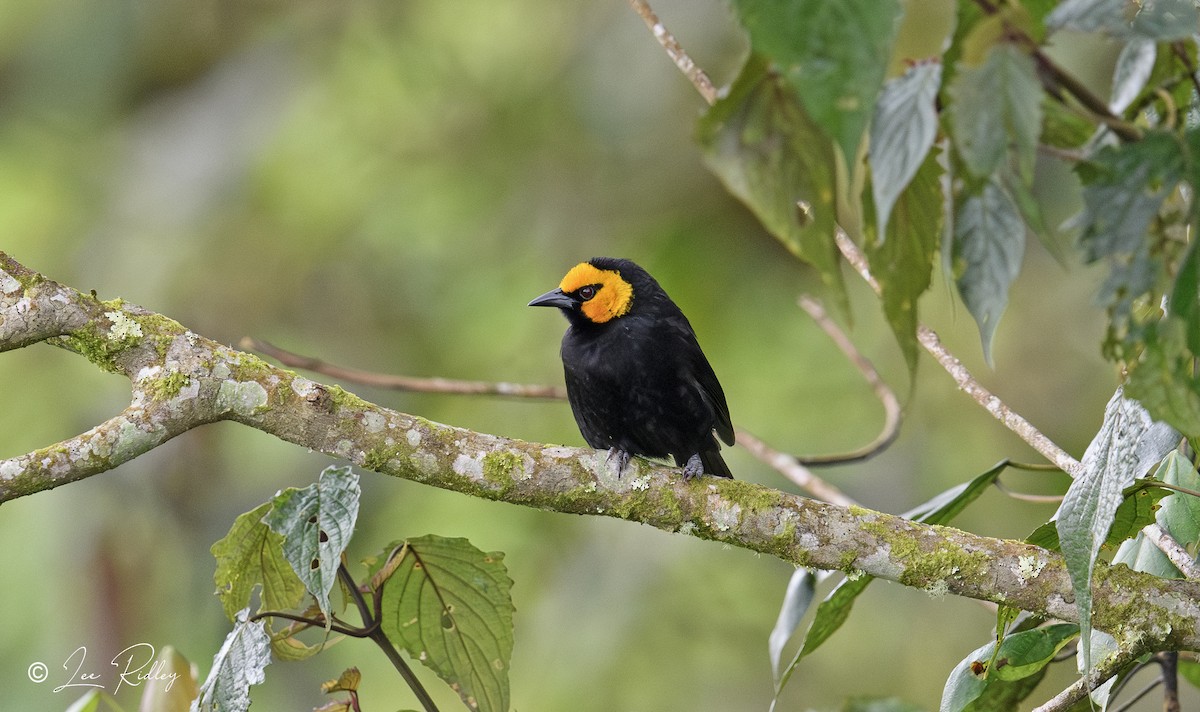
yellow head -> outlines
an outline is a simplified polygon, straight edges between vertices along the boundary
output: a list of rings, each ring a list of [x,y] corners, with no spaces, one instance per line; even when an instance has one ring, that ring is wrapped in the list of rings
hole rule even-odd
[[[564,294],[571,295],[580,301],[580,311],[593,323],[605,323],[626,313],[631,309],[633,298],[633,287],[618,271],[601,269],[587,262],[583,262],[572,268],[560,282],[559,288]]]

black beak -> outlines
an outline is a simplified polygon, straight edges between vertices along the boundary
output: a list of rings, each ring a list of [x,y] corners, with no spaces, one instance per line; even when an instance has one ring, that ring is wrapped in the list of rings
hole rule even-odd
[[[541,306],[556,307],[564,309],[571,309],[575,307],[576,303],[574,299],[566,294],[560,289],[555,289],[540,296],[529,302],[528,306]]]

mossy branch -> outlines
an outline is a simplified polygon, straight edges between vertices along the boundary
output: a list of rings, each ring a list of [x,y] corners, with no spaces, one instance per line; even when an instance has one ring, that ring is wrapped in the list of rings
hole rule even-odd
[[[46,279],[0,252],[0,351],[44,341],[79,353],[106,370],[125,375],[132,382],[132,401],[121,414],[72,439],[0,462],[0,502],[39,492],[111,469],[198,425],[223,420],[238,422],[307,448],[340,457],[369,470],[483,498],[558,512],[615,517],[762,552],[802,566],[864,573],[926,590],[1004,603],[1064,620],[1076,619],[1070,582],[1060,556],[1031,545],[916,523],[893,515],[812,500],[751,483],[713,478],[685,481],[676,469],[635,460],[620,478],[601,451],[519,441],[445,425],[372,404],[336,386],[323,385],[193,333],[169,318],[119,301],[105,301]],[[1123,568],[1099,566],[1095,578],[1095,624],[1120,639],[1138,641],[1142,649],[1200,649],[1200,583],[1157,578]]]

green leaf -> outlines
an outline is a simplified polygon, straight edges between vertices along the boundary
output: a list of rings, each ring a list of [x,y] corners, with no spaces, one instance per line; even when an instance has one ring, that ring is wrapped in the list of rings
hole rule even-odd
[[[752,51],[770,58],[794,89],[805,109],[841,149],[843,157],[848,161],[855,156],[884,78],[901,11],[900,0],[735,0],[734,4],[742,23],[749,33]]]
[[[1123,491],[1121,503],[1113,516],[1113,521],[1101,549],[1109,549],[1118,546],[1136,536],[1142,528],[1155,522],[1160,500],[1171,494],[1170,490],[1155,486],[1157,480],[1149,479],[1140,479]],[[1060,545],[1056,522],[1052,520],[1040,526],[1025,539],[1029,543],[1053,551],[1060,551]]]
[[[1049,665],[1041,668],[1035,673],[1015,681],[999,680],[993,680],[986,687],[982,694],[963,708],[963,712],[1018,712],[1021,708],[1020,704],[1032,694],[1038,686],[1049,669]]]
[[[157,673],[149,677],[146,682],[139,706],[139,712],[184,712],[189,709],[191,703],[199,694],[191,663],[172,646],[168,645],[159,652],[150,670]]]
[[[1200,497],[1184,493],[1174,491],[1162,500],[1156,516],[1157,522],[1180,543],[1187,545],[1200,541]],[[1177,451],[1172,451],[1163,460],[1156,477],[1166,483],[1194,491],[1200,491],[1200,476],[1191,462]]]
[[[340,558],[349,543],[357,517],[360,493],[358,478],[348,466],[330,467],[322,472],[317,483],[303,489],[290,488],[274,497],[272,510],[264,519],[272,531],[283,536],[283,553],[292,568],[316,601],[325,618],[330,621],[330,593],[336,581]]]
[[[102,693],[98,690],[93,689],[84,694],[83,696],[74,702],[67,708],[66,712],[97,712],[102,698]]]
[[[1125,397],[1119,387],[1106,407],[1103,424],[1084,454],[1082,471],[1076,476],[1066,494],[1056,516],[1061,549],[1072,583],[1080,619],[1081,647],[1085,671],[1091,671],[1087,654],[1091,631],[1091,577],[1101,545],[1106,541],[1115,513],[1123,498],[1123,490],[1174,447],[1178,435],[1162,424],[1154,422],[1148,412],[1137,401]]]
[[[995,176],[1012,149],[1018,175],[1027,183],[1032,179],[1038,139],[1041,128],[1041,109],[1042,91],[1032,59],[1014,44],[1002,43],[991,48],[981,67],[960,66],[948,90],[952,104],[951,126],[954,142],[967,169],[975,178],[986,179]]]
[[[1155,418],[1169,423],[1189,438],[1200,435],[1200,379],[1193,373],[1195,356],[1186,345],[1186,327],[1182,320],[1170,314],[1158,322],[1147,325],[1142,332],[1144,343],[1140,359],[1130,373],[1126,388],[1130,396],[1140,401]]]
[[[382,604],[382,626],[389,639],[406,650],[410,656],[427,666],[453,687],[470,708],[490,712],[509,709],[509,670],[513,645],[511,584],[500,552],[484,553],[464,539],[450,539],[431,535],[407,540],[395,555],[374,575],[373,586],[384,586]]]
[[[1164,132],[1148,132],[1141,141],[1104,147],[1076,169],[1084,185],[1084,207],[1081,219],[1081,242],[1088,262],[1114,256],[1131,255],[1144,244],[1151,220],[1157,215],[1160,205],[1182,176],[1184,155],[1183,148],[1175,137]]]
[[[213,544],[211,551],[217,562],[214,578],[217,593],[227,617],[233,622],[238,611],[248,606],[255,586],[262,585],[260,610],[285,610],[298,607],[305,593],[304,585],[283,556],[283,537],[273,532],[262,520],[273,504],[267,502],[237,518],[225,537]]]
[[[1200,662],[1181,658],[1178,662],[1177,668],[1179,675],[1195,687],[1200,688]]]
[[[234,628],[227,636],[221,648],[214,657],[213,666],[191,707],[192,712],[243,712],[250,707],[249,687],[265,681],[265,668],[270,662],[270,647],[269,638],[261,621],[252,623],[247,621],[249,610],[245,609],[237,614]]]
[[[986,183],[979,194],[969,196],[958,207],[955,218],[952,257],[958,290],[965,305],[978,324],[984,356],[991,362],[991,343],[999,320],[1007,304],[1008,290],[1019,272],[1024,251],[1026,228],[1016,205],[999,183],[993,180]]]
[[[940,86],[942,64],[936,60],[914,64],[902,75],[886,82],[875,109],[869,148],[873,197],[877,223],[877,241],[886,242],[886,226],[897,199],[925,162],[937,134],[938,118],[935,103]]]
[[[1184,327],[1186,346],[1194,354],[1200,354],[1200,250],[1193,239],[1178,269],[1169,304],[1169,313],[1180,320]]]
[[[767,71],[766,62],[759,56],[750,56],[727,96],[719,100],[700,121],[697,135],[707,163],[730,192],[750,208],[766,228],[792,252],[815,267],[843,303],[845,299],[837,249],[833,239],[835,227],[834,164],[832,148],[802,108],[791,87],[778,76]]]
[[[866,248],[872,269],[880,285],[884,313],[905,357],[911,375],[915,375],[920,351],[916,336],[918,320],[917,299],[930,288],[933,264],[937,256],[942,224],[943,197],[941,185],[942,170],[936,155],[930,154],[899,198],[892,216],[893,237],[885,242],[868,241]]]
[[[1056,653],[1079,633],[1079,628],[1073,624],[1056,624],[1008,635],[997,651],[994,640],[972,652],[951,671],[944,688],[940,708],[940,712],[959,712],[981,697],[988,688],[999,682],[1012,682],[1038,674],[1045,669]],[[974,710],[995,709],[995,707],[975,706]],[[987,663],[995,657],[995,667],[989,668]]]

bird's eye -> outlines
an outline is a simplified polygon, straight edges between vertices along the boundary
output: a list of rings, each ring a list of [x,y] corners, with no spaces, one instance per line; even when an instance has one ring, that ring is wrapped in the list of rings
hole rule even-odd
[[[582,300],[586,301],[592,299],[595,295],[597,290],[595,286],[589,285],[579,289],[577,293]]]

